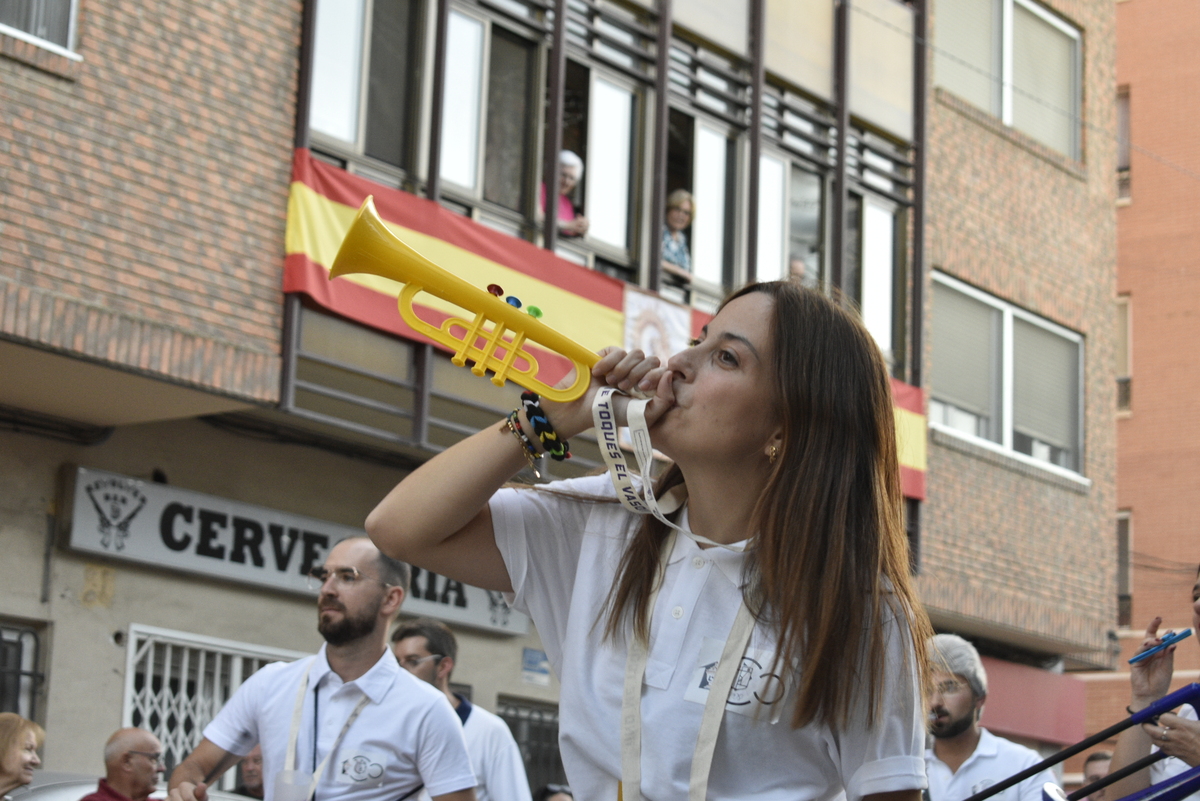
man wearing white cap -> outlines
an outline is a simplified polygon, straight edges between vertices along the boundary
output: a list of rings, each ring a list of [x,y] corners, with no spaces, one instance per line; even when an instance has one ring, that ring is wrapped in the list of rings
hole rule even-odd
[[[992,734],[980,726],[979,722],[987,695],[987,677],[977,651],[969,642],[954,634],[938,634],[930,640],[930,654],[933,668],[934,690],[930,697],[930,731],[933,737],[933,746],[925,752],[930,801],[961,801],[1041,761],[1042,757],[1033,750]],[[1041,801],[1043,784],[1056,782],[1053,772],[1047,769],[992,797],[998,801]]]

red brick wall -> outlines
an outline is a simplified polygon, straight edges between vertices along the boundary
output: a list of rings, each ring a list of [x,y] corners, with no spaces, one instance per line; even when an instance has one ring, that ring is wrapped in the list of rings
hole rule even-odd
[[[1112,320],[1115,277],[1114,13],[1112,0],[1060,0],[1046,4],[1083,30],[1084,110],[1083,160],[1076,162],[1048,149],[946,91],[934,88],[929,110],[928,239],[930,265],[1084,335],[1085,339],[1085,435],[1083,472],[1092,484],[1084,486],[934,431],[929,454],[928,499],[923,511],[921,593],[937,623],[1039,650],[1067,653],[1101,649],[1094,656],[1102,660],[1107,631],[1115,627],[1114,543],[1115,453]],[[936,385],[938,364],[929,362],[929,381]]]
[[[1133,626],[1121,635],[1122,655],[1117,675],[1089,680],[1088,730],[1092,733],[1124,717],[1130,694],[1127,659],[1139,646],[1148,620],[1160,614],[1166,628],[1191,626],[1191,590],[1200,556],[1200,418],[1196,400],[1200,390],[1200,362],[1195,353],[1200,334],[1200,154],[1196,136],[1200,105],[1195,88],[1200,82],[1200,6],[1187,0],[1131,0],[1116,4],[1118,27],[1117,84],[1129,87],[1131,108],[1131,201],[1118,209],[1118,291],[1130,296],[1132,328],[1132,411],[1118,420],[1118,508],[1131,510],[1135,568],[1132,576]],[[1200,679],[1200,647],[1195,636],[1176,647],[1174,688]]]
[[[277,399],[282,306],[280,284],[286,199],[294,121],[301,0],[266,3],[158,1],[115,3],[80,0],[75,62],[10,37],[0,37],[0,183],[4,188],[0,218],[0,335],[262,401]]]
[[[1119,25],[1118,83],[1130,88],[1132,157],[1130,204],[1119,210],[1119,291],[1130,295],[1132,326],[1133,401],[1131,415],[1119,421],[1118,507],[1132,511],[1133,549],[1164,561],[1161,569],[1137,568],[1133,577],[1133,622],[1135,630],[1144,628],[1150,618],[1161,614],[1169,627],[1191,625],[1190,594],[1200,556],[1200,386],[1200,360],[1195,353],[1200,334],[1200,149],[1197,139],[1200,100],[1194,88],[1200,84],[1200,6],[1186,0],[1143,0],[1117,4]],[[1195,653],[1195,643],[1184,643],[1179,648]],[[1179,167],[1163,163],[1151,153]]]

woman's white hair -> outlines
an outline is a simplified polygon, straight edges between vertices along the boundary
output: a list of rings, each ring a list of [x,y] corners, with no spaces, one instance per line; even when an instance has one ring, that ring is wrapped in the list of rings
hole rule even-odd
[[[568,166],[574,166],[576,169],[576,179],[581,181],[584,173],[584,163],[580,156],[574,152],[569,150],[561,150],[559,160],[561,165]]]

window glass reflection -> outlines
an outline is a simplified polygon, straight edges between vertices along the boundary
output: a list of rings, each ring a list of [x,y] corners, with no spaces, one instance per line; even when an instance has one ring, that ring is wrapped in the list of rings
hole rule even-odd
[[[341,3],[317,3],[310,113],[310,126],[314,130],[351,144],[357,143],[359,101],[360,89],[359,82],[362,48],[364,0],[347,0]]]

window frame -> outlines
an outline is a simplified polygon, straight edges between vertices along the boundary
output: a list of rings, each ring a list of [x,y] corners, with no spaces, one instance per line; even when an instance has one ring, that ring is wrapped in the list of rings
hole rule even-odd
[[[66,46],[54,42],[37,36],[24,30],[0,23],[0,33],[36,46],[76,62],[83,62],[83,57],[74,50],[76,44],[79,0],[69,0],[67,42]]]
[[[483,25],[482,42],[480,57],[480,96],[476,126],[475,183],[474,188],[465,186],[444,175],[440,176],[444,193],[452,197],[468,200],[476,205],[483,203],[487,129],[487,117],[490,100],[488,89],[491,69],[492,29],[494,22],[490,17],[474,8],[452,3],[448,14],[459,14]],[[444,126],[441,134],[445,135],[446,127]]]
[[[1132,562],[1134,533],[1131,509],[1119,509],[1116,516],[1117,562],[1116,582],[1118,614],[1118,627],[1127,628],[1132,625],[1132,607],[1134,571]]]
[[[22,643],[21,654],[21,664],[13,671],[1,675],[5,677],[15,673],[18,686],[15,712],[28,719],[37,720],[41,712],[38,702],[42,695],[46,677],[44,663],[45,649],[43,643],[43,638],[46,632],[45,628],[9,618],[0,618],[0,637],[7,641],[15,641]],[[25,636],[32,639],[31,653],[27,654],[23,643]],[[21,686],[28,682],[27,689]]]
[[[631,105],[629,120],[629,148],[627,169],[626,210],[626,244],[621,246],[593,237],[590,231],[582,239],[584,245],[598,256],[629,266],[635,262],[641,240],[639,225],[641,218],[639,206],[640,194],[639,177],[645,144],[641,135],[644,130],[645,98],[644,86],[614,70],[605,68],[602,63],[574,59],[589,70],[588,137],[588,153],[592,152],[593,101],[596,95],[596,83],[601,80],[618,89],[629,93]],[[589,213],[591,184],[585,183],[583,192],[585,216]],[[594,164],[585,164],[585,180]],[[595,161],[589,155],[589,162]]]
[[[814,178],[819,188],[818,204],[819,208],[816,278],[805,283],[812,286],[823,285],[828,279],[827,253],[829,241],[827,228],[829,223],[828,203],[830,177],[828,171],[821,168],[812,161],[775,141],[764,140],[760,153],[760,159],[771,159],[782,162],[784,167],[782,207],[782,240],[780,244],[782,255],[781,276],[786,280],[790,274],[791,246],[792,236],[790,212],[791,194],[795,181],[795,172],[800,171]],[[759,234],[761,243],[763,205],[760,198]],[[755,264],[756,280],[764,280],[759,269],[760,264]],[[762,252],[760,243],[759,259],[761,263]]]
[[[466,187],[444,175],[440,175],[442,202],[464,207],[466,215],[477,222],[521,240],[539,242],[534,233],[541,227],[537,221],[539,188],[543,180],[542,135],[547,109],[540,93],[547,82],[549,47],[536,31],[505,18],[503,14],[482,4],[451,2],[450,10],[484,25],[481,54],[480,99],[478,111],[475,188]],[[524,209],[512,209],[485,198],[488,115],[491,99],[489,95],[493,30],[497,25],[508,35],[527,41],[533,46],[533,67],[529,127],[533,140],[529,143],[529,167],[522,179],[524,183]],[[418,130],[420,151],[413,171],[427,182],[430,178],[424,156],[428,148],[432,88],[431,81],[420,86]],[[429,62],[422,65],[431,76],[433,68],[434,49],[430,40],[425,48]],[[445,164],[445,151],[443,147],[441,163]],[[421,34],[432,37],[432,30]]]
[[[406,188],[410,191],[428,179],[425,155],[428,149],[428,135],[430,77],[433,60],[432,46],[434,15],[429,12],[429,0],[415,0],[418,25],[411,33],[414,52],[410,65],[419,71],[420,77],[411,84],[415,96],[409,98],[405,113],[411,118],[405,123],[409,129],[408,152],[403,155],[409,166],[399,166],[367,154],[367,135],[370,93],[372,36],[375,0],[363,0],[363,18],[361,24],[361,44],[358,62],[356,134],[354,143],[318,130],[312,123],[311,111],[314,100],[312,88],[306,101],[309,106],[308,126],[305,134],[313,151],[338,162],[340,167],[351,173],[392,188]],[[315,76],[316,62],[316,44],[314,39],[312,65]]]
[[[162,741],[169,768],[179,764],[201,740],[204,727],[213,719],[228,700],[210,699],[215,702],[206,709],[194,704],[196,724],[189,732],[181,721],[169,730],[152,726],[147,718],[152,713],[162,714],[161,710],[153,709],[148,712],[138,704],[136,682],[139,667],[148,659],[153,663],[155,646],[201,652],[202,659],[212,655],[229,658],[230,662],[228,698],[251,676],[242,672],[242,659],[256,660],[261,663],[256,670],[272,662],[282,661],[291,662],[311,655],[302,652],[224,639],[189,632],[133,623],[129,627],[126,642],[126,661],[122,706],[122,725],[128,727],[139,725],[154,732]],[[236,778],[236,772],[229,771],[218,781],[217,788],[232,791]],[[174,666],[170,658],[173,654],[169,651],[163,665],[169,670]],[[185,653],[180,669],[189,667],[190,653]],[[207,720],[199,720],[206,712],[210,713]],[[142,720],[135,720],[135,713],[143,716]],[[150,664],[152,672],[157,665]]]
[[[789,248],[790,244],[790,194],[792,183],[792,170],[795,160],[789,152],[772,143],[763,142],[760,152],[760,176],[764,174],[762,168],[762,162],[769,159],[779,162],[782,166],[781,195],[779,199],[780,236],[777,242],[781,258],[779,266],[779,274],[782,279],[787,280],[790,270]],[[769,279],[763,279],[762,261],[764,257],[763,218],[765,205],[762,196],[764,183],[760,177],[759,191],[760,195],[758,210],[759,218],[757,222],[759,239],[758,262],[754,266],[756,280],[776,280],[774,275]]]
[[[566,784],[566,777],[558,750],[559,704],[541,699],[534,699],[501,693],[497,698],[496,713],[506,724],[518,746],[532,792],[548,783]],[[550,733],[554,736],[543,736]]]
[[[1082,93],[1083,58],[1082,31],[1031,0],[1001,0],[1003,20],[1001,56],[1002,62],[1002,84],[1001,88],[1002,120],[1005,124],[1027,135],[1033,137],[1015,125],[1013,119],[1014,36],[1015,22],[1014,5],[1019,5],[1073,40],[1074,49],[1072,61],[1071,92],[1073,108],[1065,110],[1070,117],[1072,134],[1069,152],[1063,154],[1074,160],[1081,161]]]
[[[1132,339],[1133,329],[1131,294],[1119,294],[1114,302],[1117,315],[1117,337],[1125,340],[1118,343],[1118,355],[1116,367],[1116,383],[1117,395],[1116,410],[1119,417],[1129,416],[1132,412],[1132,400],[1133,344]],[[1124,355],[1123,364],[1119,357],[1122,351]]]
[[[1117,88],[1116,105],[1118,122],[1117,143],[1117,205],[1127,205],[1132,202],[1131,171],[1132,152],[1131,137],[1131,91],[1129,85],[1122,85]]]
[[[928,424],[931,429],[962,439],[989,450],[1087,486],[1092,483],[1083,471],[1086,452],[1085,444],[1086,338],[1080,334],[1003,300],[940,271],[934,270],[932,275],[933,281],[987,305],[1001,313],[999,394],[1000,398],[1001,441],[997,442],[954,428],[929,417]],[[1078,470],[1063,467],[1018,451],[1013,447],[1014,433],[1014,321],[1019,319],[1075,343],[1079,352],[1077,383],[1079,395],[1076,399],[1076,433]],[[939,402],[936,397],[936,386],[931,384],[929,395],[930,403]]]
[[[886,303],[877,305],[881,309],[886,309],[886,327],[889,340],[886,348],[877,340],[890,372],[895,373],[896,365],[903,360],[906,338],[902,329],[904,321],[904,294],[902,290],[905,267],[902,257],[906,234],[905,206],[886,196],[870,191],[864,191],[860,193],[861,205],[857,275],[858,285],[855,289],[864,325],[874,335],[873,326],[862,309],[868,294],[868,223],[868,208],[872,207],[887,214],[891,221],[890,262],[890,283],[886,290]],[[877,303],[868,304],[868,312],[875,307]],[[873,302],[878,295],[872,290],[871,295]]]
[[[1073,108],[1064,110],[1071,118],[1072,137],[1069,150],[1062,154],[1075,161],[1082,161],[1083,57],[1083,34],[1081,30],[1055,13],[1031,0],[993,0],[993,25],[999,25],[999,31],[992,31],[992,41],[997,44],[997,56],[999,63],[992,63],[992,69],[997,71],[988,78],[999,83],[998,92],[993,88],[991,101],[999,106],[983,109],[987,113],[1000,119],[1003,124],[1037,141],[1044,146],[1058,152],[1057,148],[1046,143],[1014,124],[1014,78],[1015,6],[1019,6],[1073,40],[1074,48],[1071,77]]]
[[[336,155],[345,152],[365,161],[376,163],[376,160],[365,155],[366,96],[368,91],[370,54],[371,47],[370,36],[373,7],[373,0],[362,0],[363,5],[362,10],[363,17],[360,31],[361,38],[359,50],[357,92],[355,128],[355,140],[351,142],[326,133],[314,127],[311,120],[311,109],[307,121],[308,129],[306,133],[311,143],[322,149]],[[314,19],[313,68],[315,74],[316,69],[316,23]],[[311,106],[313,99],[311,90],[307,101]],[[391,165],[385,165],[391,169],[398,169]]]

